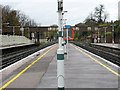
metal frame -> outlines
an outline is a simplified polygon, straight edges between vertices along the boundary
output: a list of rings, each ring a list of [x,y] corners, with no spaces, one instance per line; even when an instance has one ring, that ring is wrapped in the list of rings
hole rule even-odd
[[[68,29],[69,30],[73,29],[72,30],[72,38],[68,39],[69,40],[74,40],[74,29],[72,28]],[[63,28],[63,30],[67,30],[67,29],[67,28]],[[63,38],[63,40],[67,40],[67,38]]]

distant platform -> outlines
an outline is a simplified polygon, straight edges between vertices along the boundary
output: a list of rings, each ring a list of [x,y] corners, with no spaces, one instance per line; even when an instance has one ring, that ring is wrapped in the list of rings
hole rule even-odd
[[[6,49],[11,48],[24,46],[31,45],[35,44],[34,43],[30,43],[28,44],[22,44],[16,45],[4,46],[0,47],[0,51],[2,49]]]
[[[108,43],[93,43],[91,44],[98,45],[108,47],[115,48],[119,48],[120,50],[120,44],[116,44]]]

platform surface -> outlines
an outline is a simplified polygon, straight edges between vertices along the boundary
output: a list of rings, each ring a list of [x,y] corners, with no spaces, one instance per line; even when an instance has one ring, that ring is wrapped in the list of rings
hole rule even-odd
[[[93,54],[91,54],[83,49],[80,48],[72,44],[69,44],[69,49],[68,58],[68,60],[66,55],[65,57],[65,88],[119,88],[120,86],[120,72],[118,67],[115,67],[115,66],[108,63],[107,63],[100,58],[96,56]],[[57,88],[57,54],[56,56],[57,45],[55,48],[51,50],[44,56],[27,70],[21,75],[7,86],[6,88]],[[32,60],[17,70],[8,77],[4,78],[3,85],[13,78],[22,70],[35,60],[35,57],[34,60]],[[41,55],[45,53],[47,51],[44,51]],[[39,57],[40,57],[39,55],[36,59]]]
[[[69,52],[68,57],[69,55],[68,61],[65,55],[65,87],[68,88],[118,88],[120,84],[119,79],[120,81],[119,76],[116,75],[104,67],[100,65],[100,64],[93,60],[89,57],[83,53],[73,47],[74,46],[69,45]],[[39,84],[38,88],[56,88],[57,86],[57,64],[56,57],[55,57],[49,67],[47,72],[43,77]],[[102,63],[106,66],[115,71],[119,73],[119,69],[106,63],[102,60],[98,58],[93,55],[90,56]],[[84,51],[85,53],[90,54],[88,53]],[[83,51],[81,48],[80,49]],[[75,47],[77,47],[76,45]]]
[[[33,45],[35,43],[31,43],[27,44],[23,44],[15,45],[4,46],[0,46],[0,50],[5,49],[17,47],[25,46],[29,45]]]
[[[91,43],[93,44],[103,46],[115,48],[119,48],[120,50],[120,44],[116,44],[108,43]]]

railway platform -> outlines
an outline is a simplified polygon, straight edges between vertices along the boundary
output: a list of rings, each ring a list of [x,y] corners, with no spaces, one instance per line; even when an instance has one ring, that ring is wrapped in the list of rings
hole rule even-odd
[[[114,88],[120,88],[120,71],[119,66],[116,65],[104,59],[85,50],[75,45],[71,44],[69,44],[68,60],[66,54],[65,56],[65,61],[64,59],[65,67],[65,88],[111,88],[110,90]],[[2,82],[1,87],[4,88],[57,88],[57,58],[56,51],[58,47],[58,45],[53,45],[53,46],[48,48],[41,52],[39,56],[32,58],[29,61],[19,68],[15,70],[15,71],[8,75],[5,75],[5,73],[2,74]]]
[[[20,44],[12,45],[4,46],[0,46],[0,50],[12,48],[20,47],[25,46],[34,45],[34,43],[30,43],[28,44]]]

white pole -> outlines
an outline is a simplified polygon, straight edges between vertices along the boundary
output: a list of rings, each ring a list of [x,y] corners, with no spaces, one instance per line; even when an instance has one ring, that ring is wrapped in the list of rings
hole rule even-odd
[[[105,44],[106,42],[106,28],[108,27],[105,27]]]
[[[62,46],[62,18],[63,4],[63,0],[58,0],[58,24],[59,28],[58,26],[59,32],[59,39],[58,44],[59,42],[59,47],[57,51],[57,71],[58,85],[58,89],[63,90],[64,90],[64,52]]]
[[[99,34],[99,27],[98,29],[98,44],[100,39]]]
[[[112,42],[114,45],[114,24],[112,27]]]
[[[62,19],[61,23],[62,33],[62,43],[63,53],[64,51],[64,45],[63,34],[63,18],[64,12],[62,12],[62,17],[61,21]]]
[[[67,60],[68,58],[68,28],[67,30]]]
[[[13,25],[13,36],[15,33],[15,27]]]
[[[0,5],[0,35],[2,35],[2,5]]]

